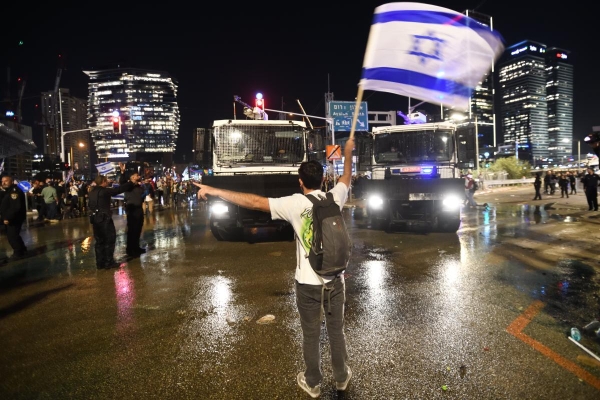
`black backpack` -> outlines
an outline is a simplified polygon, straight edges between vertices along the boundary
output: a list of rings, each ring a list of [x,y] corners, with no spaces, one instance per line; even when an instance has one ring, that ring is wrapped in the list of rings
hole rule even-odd
[[[313,234],[311,242],[311,248],[308,254],[308,258],[311,266],[316,273],[320,276],[336,276],[342,273],[346,268],[350,258],[352,246],[350,238],[339,205],[335,202],[331,193],[326,193],[326,196],[322,196],[305,195],[313,204],[313,211],[312,215],[313,225]]]

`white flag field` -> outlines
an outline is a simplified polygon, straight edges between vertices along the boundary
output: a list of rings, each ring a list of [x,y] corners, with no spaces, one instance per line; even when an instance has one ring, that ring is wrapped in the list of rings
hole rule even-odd
[[[368,39],[359,86],[359,94],[363,90],[390,92],[463,111],[467,109],[472,92],[491,70],[492,66],[504,49],[502,36],[488,26],[462,14],[449,9],[427,4],[398,2],[385,4],[376,8]]]
[[[103,162],[105,163],[95,164],[99,174],[104,175],[108,173],[116,171],[115,170],[115,168],[112,162]]]

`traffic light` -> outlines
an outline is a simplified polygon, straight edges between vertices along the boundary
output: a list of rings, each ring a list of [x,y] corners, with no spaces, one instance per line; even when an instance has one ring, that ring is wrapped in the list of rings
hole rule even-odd
[[[264,111],[265,106],[264,105],[264,101],[263,97],[261,93],[257,93],[256,95],[255,102],[255,107],[257,107],[261,110]]]
[[[63,171],[68,171],[70,168],[70,166],[68,162],[64,162],[60,164],[61,168],[59,168]]]
[[[112,117],[113,123],[113,132],[116,133],[121,133],[121,120],[119,116],[114,116]]]

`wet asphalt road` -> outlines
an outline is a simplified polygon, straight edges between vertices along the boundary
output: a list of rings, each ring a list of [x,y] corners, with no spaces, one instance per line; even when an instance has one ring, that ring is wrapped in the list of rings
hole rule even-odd
[[[124,254],[125,215],[114,215],[118,233],[117,258],[123,261],[119,269],[95,270],[90,226],[85,217],[23,230],[32,257],[0,266],[0,399],[308,399],[295,383],[296,374],[303,369],[300,326],[295,306],[293,279],[295,258],[293,241],[269,241],[252,244],[215,241],[206,225],[206,212],[198,204],[176,210],[166,209],[146,218],[142,242],[150,250],[139,258],[128,260]],[[582,194],[564,200],[555,195],[533,203],[530,188],[477,193],[476,200],[490,206],[463,210],[463,221],[458,234],[395,231],[386,233],[369,229],[361,218],[360,204],[345,210],[354,245],[353,258],[346,274],[347,304],[346,331],[353,377],[346,393],[336,392],[324,339],[322,399],[595,399],[600,397],[600,362],[566,338],[570,327],[584,325],[600,317],[599,213],[589,212]],[[600,356],[600,341],[585,333],[581,343],[593,353]],[[274,315],[273,323],[257,324],[261,316]],[[0,238],[0,253],[8,247],[5,237]]]

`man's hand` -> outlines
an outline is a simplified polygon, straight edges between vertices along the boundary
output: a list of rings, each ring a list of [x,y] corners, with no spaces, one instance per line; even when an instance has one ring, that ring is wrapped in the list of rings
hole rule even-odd
[[[124,173],[125,171],[126,166],[125,163],[119,162],[119,167],[121,171],[121,173]]]
[[[198,199],[208,200],[207,199],[206,195],[211,195],[213,188],[207,185],[201,184],[196,182],[192,182],[193,185],[199,188],[197,195]]]

